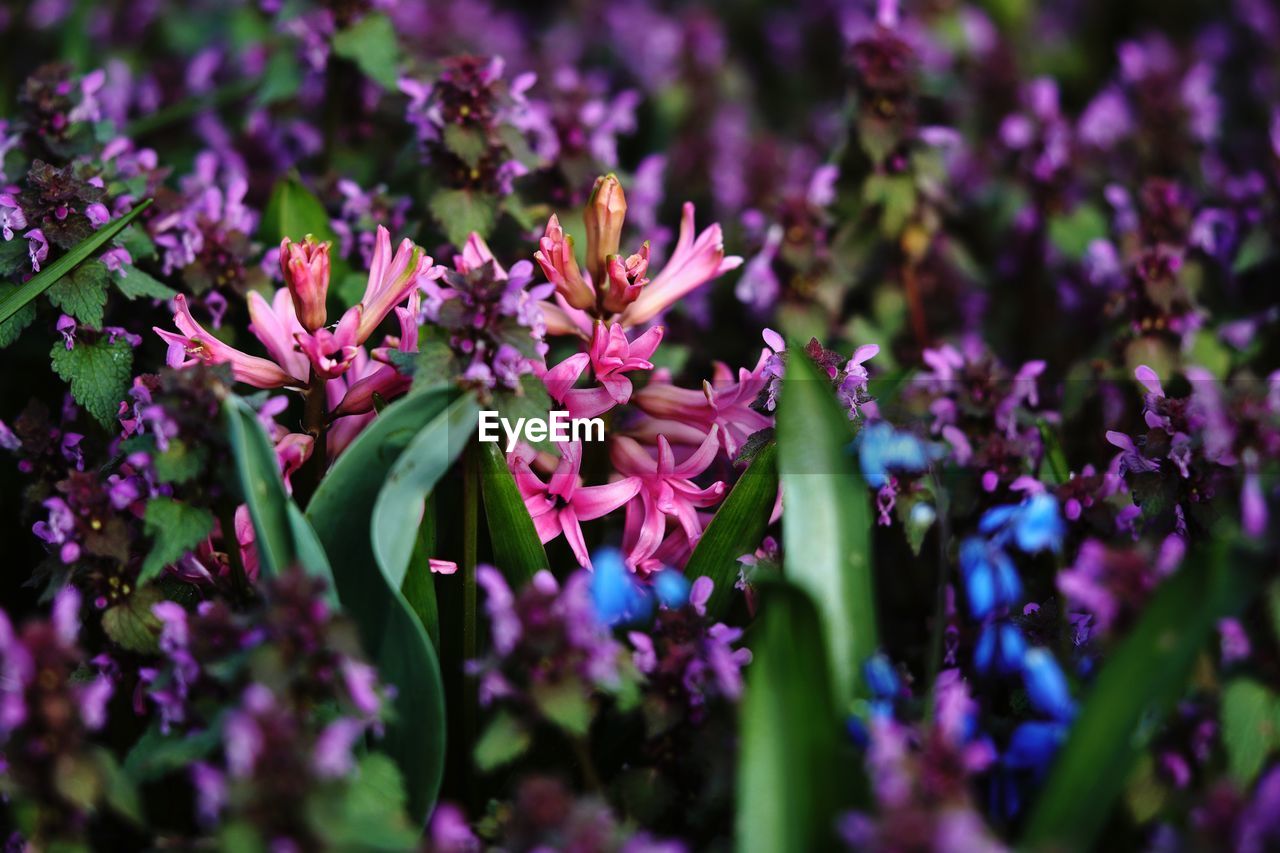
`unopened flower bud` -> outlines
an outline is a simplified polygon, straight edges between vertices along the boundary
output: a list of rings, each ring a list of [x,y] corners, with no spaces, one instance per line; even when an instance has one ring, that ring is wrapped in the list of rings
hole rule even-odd
[[[597,179],[584,213],[587,236],[587,265],[593,282],[599,287],[603,281],[609,256],[618,254],[621,234],[626,212],[626,201],[622,186],[615,175],[610,174]]]
[[[583,278],[575,256],[572,237],[566,234],[561,227],[556,216],[552,215],[547,225],[544,235],[539,242],[540,250],[535,254],[535,258],[548,280],[555,286],[557,291],[572,307],[582,310],[594,310],[596,306],[596,295],[594,289]]]
[[[620,312],[636,300],[649,280],[646,276],[649,260],[650,247],[647,241],[638,252],[625,259],[618,255],[612,255],[607,259],[606,274],[602,288],[604,292],[602,303],[606,314],[615,314]]]
[[[318,242],[310,234],[299,244],[286,237],[281,243],[280,262],[286,285],[291,295],[299,322],[309,333],[325,326],[327,317],[326,301],[330,275],[329,242]]]

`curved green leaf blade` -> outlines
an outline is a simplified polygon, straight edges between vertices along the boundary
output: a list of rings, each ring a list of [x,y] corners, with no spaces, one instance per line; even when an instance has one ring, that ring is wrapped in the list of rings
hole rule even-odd
[[[715,584],[707,605],[708,616],[714,620],[722,618],[732,598],[740,569],[739,558],[755,551],[764,537],[778,495],[777,444],[771,442],[762,448],[735,485],[706,528],[686,565],[685,573],[688,577],[709,576]]]
[[[1139,622],[1102,669],[1060,753],[1030,817],[1021,847],[1063,850],[1090,850],[1161,718],[1180,696],[1217,620],[1237,609],[1246,599],[1254,584],[1240,572],[1225,540],[1220,538],[1209,552],[1193,556],[1158,591]]]
[[[0,323],[6,321],[119,233],[153,203],[149,198],[141,203],[128,213],[103,227],[45,268],[30,280],[0,300]]]
[[[473,395],[468,394],[451,403],[447,409],[424,426],[397,460],[381,489],[373,508],[371,530],[374,554],[387,581],[394,589],[400,589],[404,581],[423,516],[427,497],[441,477],[447,472],[471,438],[476,428],[479,407]]]
[[[833,670],[832,681],[838,701],[846,708],[856,696],[861,664],[877,650],[877,630],[871,560],[872,517],[867,488],[848,450],[851,434],[847,414],[838,404],[828,382],[800,347],[791,347],[777,418],[779,472],[783,490],[784,572],[789,579],[810,593],[819,607]]]
[[[503,454],[496,442],[487,442],[478,450],[482,496],[496,564],[513,589],[520,589],[540,570],[549,568],[549,562],[540,539]]]
[[[761,614],[754,630],[752,663],[747,668],[746,687],[742,705],[735,830],[737,851],[819,850],[831,847],[840,791],[849,789],[848,780],[841,778],[838,763],[841,729],[830,682],[830,670],[823,636],[819,629],[819,615],[810,596],[799,588],[782,582],[763,585]]]
[[[387,407],[339,457],[311,498],[306,514],[330,558],[341,604],[358,624],[364,646],[376,663],[383,678],[397,687],[394,718],[388,722],[386,736],[375,745],[395,761],[404,778],[411,815],[421,824],[429,816],[442,782],[445,754],[445,709],[440,669],[435,650],[423,626],[398,589],[389,586],[376,564],[369,532],[373,507],[384,479],[423,425],[443,412],[456,394],[452,389],[440,388],[408,396]]]
[[[337,592],[327,556],[306,519],[285,491],[279,472],[275,450],[253,410],[239,397],[229,396],[224,403],[224,415],[234,456],[238,480],[253,523],[261,570],[265,577],[277,576],[290,566],[299,565],[309,574],[327,580],[327,594],[336,601]]]
[[[295,240],[301,240],[309,233],[319,240],[336,240],[327,212],[322,203],[295,176],[280,179],[273,188],[263,215],[260,231],[260,236],[269,243],[278,244],[285,237]]]

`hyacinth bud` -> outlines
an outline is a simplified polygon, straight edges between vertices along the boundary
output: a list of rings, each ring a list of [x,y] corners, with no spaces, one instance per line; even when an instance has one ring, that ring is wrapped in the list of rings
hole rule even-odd
[[[638,252],[625,259],[618,255],[612,255],[607,259],[606,274],[602,288],[604,292],[602,304],[606,314],[619,313],[636,300],[649,280],[645,277],[649,262],[650,247],[647,241]]]
[[[593,282],[599,287],[604,280],[609,256],[617,254],[626,211],[626,201],[622,186],[613,173],[596,179],[590,199],[584,211],[584,221],[587,233],[587,266]]]
[[[592,287],[584,279],[577,264],[572,237],[564,232],[556,216],[552,215],[549,220],[543,237],[539,241],[540,250],[534,256],[549,281],[555,285],[557,291],[572,307],[582,310],[593,310],[596,306],[596,295]]]
[[[310,234],[299,244],[286,237],[281,243],[280,262],[286,285],[291,295],[299,322],[309,332],[313,332],[325,325],[327,317],[326,301],[330,275],[329,242],[318,243]]]

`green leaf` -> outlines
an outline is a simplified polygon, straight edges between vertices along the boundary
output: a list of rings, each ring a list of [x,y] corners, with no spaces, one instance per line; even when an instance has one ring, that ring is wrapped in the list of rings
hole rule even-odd
[[[329,217],[322,203],[295,177],[284,177],[276,183],[269,198],[262,220],[259,237],[270,244],[279,244],[284,237],[299,241],[309,234],[320,240],[335,240],[336,236],[333,231]]]
[[[592,706],[585,686],[574,677],[560,682],[537,682],[531,689],[531,696],[544,717],[569,733],[579,736],[585,736],[589,729],[592,717]]]
[[[165,483],[179,483],[188,481],[197,475],[203,468],[207,455],[207,449],[201,446],[190,447],[178,437],[170,440],[166,450],[152,454],[153,469],[157,481]]]
[[[512,589],[521,589],[539,569],[549,569],[549,561],[531,518],[502,452],[496,442],[485,442],[478,451],[482,496],[496,564]]]
[[[139,577],[139,584],[159,575],[165,566],[172,564],[210,535],[213,528],[213,515],[207,508],[193,506],[167,497],[159,497],[151,500],[147,505],[144,518],[146,532],[155,542],[143,564]]]
[[[801,347],[792,346],[777,417],[779,471],[783,492],[784,569],[787,578],[810,593],[819,608],[833,671],[832,683],[838,700],[846,709],[859,691],[861,666],[877,649],[876,614],[871,561],[872,518],[867,486],[857,471],[848,448],[851,436],[847,414],[838,404],[826,376],[821,375]]]
[[[753,659],[746,671],[746,687],[742,702],[735,830],[738,850],[818,850],[831,848],[840,792],[849,789],[848,773],[838,767],[841,731],[830,679],[830,669],[818,611],[806,592],[790,584],[772,583],[762,587],[763,601],[752,644]]]
[[[113,427],[120,402],[126,397],[132,375],[133,350],[125,340],[120,339],[113,342],[104,337],[96,341],[79,341],[69,351],[61,339],[54,342],[51,352],[52,367],[61,379],[69,383],[72,395],[98,422],[108,429]]]
[[[1070,468],[1056,432],[1045,418],[1036,418],[1036,425],[1041,437],[1044,450],[1044,462],[1048,467],[1048,472],[1042,472],[1042,477],[1047,483],[1058,485],[1065,483],[1070,479]]]
[[[92,751],[104,784],[104,800],[116,813],[136,825],[143,825],[143,812],[138,791],[132,779],[124,773],[111,752],[104,747],[99,747]]]
[[[1070,260],[1079,260],[1084,257],[1089,245],[1093,240],[1105,238],[1108,230],[1107,219],[1098,208],[1090,204],[1080,204],[1069,214],[1059,214],[1050,217],[1048,225],[1048,237],[1055,248]]]
[[[343,850],[405,851],[418,848],[419,833],[405,818],[406,794],[402,778],[395,764],[384,755],[372,753],[361,757],[354,780],[308,802],[308,818],[317,837],[324,839],[326,849]]]
[[[1259,773],[1276,742],[1275,714],[1276,710],[1276,696],[1271,690],[1256,681],[1246,678],[1239,678],[1230,682],[1223,691],[1221,717],[1224,743],[1226,748],[1230,772],[1242,790],[1247,790]]]
[[[390,587],[376,565],[370,533],[372,510],[385,477],[423,425],[444,411],[457,392],[443,388],[408,395],[385,409],[338,458],[313,495],[305,512],[331,560],[340,601],[359,627],[365,649],[376,663],[381,677],[397,687],[394,718],[387,723],[387,735],[376,745],[394,760],[404,777],[412,817],[422,824],[435,804],[443,774],[445,751],[444,697],[439,665],[432,643],[418,618],[397,588]]]
[[[28,304],[21,307],[14,315],[0,323],[0,349],[11,345],[34,320],[36,316],[36,309],[34,305]],[[18,290],[18,286],[10,283],[0,283],[0,302],[4,301]]]
[[[463,246],[472,232],[476,232],[482,237],[487,237],[493,226],[496,215],[496,204],[491,196],[465,189],[444,189],[436,192],[429,201],[429,209],[452,245]]]
[[[129,254],[134,263],[155,257],[157,253],[155,245],[144,227],[132,224],[120,233],[118,242]]]
[[[126,215],[106,225],[67,252],[14,292],[7,293],[0,301],[0,323],[4,322],[114,237],[152,203],[151,199],[142,202]]]
[[[1099,674],[1032,810],[1020,849],[1086,850],[1092,847],[1115,802],[1165,714],[1183,692],[1198,654],[1204,647],[1217,621],[1242,606],[1256,585],[1245,571],[1241,555],[1231,552],[1229,536],[1214,536],[1209,547],[1192,554],[1175,575],[1162,585],[1130,634],[1121,642]]]
[[[136,590],[125,600],[107,609],[102,615],[102,628],[112,642],[127,650],[143,654],[153,654],[158,652],[158,638],[161,628],[160,620],[152,614],[152,607],[164,599],[159,589],[151,584]]]
[[[426,499],[440,478],[447,472],[471,438],[476,428],[479,407],[473,395],[467,394],[452,402],[446,410],[426,424],[396,461],[378,495],[371,517],[373,550],[383,574],[391,588],[399,590],[403,584],[424,512]]]
[[[688,561],[684,573],[689,577],[709,576],[714,582],[713,592],[707,604],[708,618],[721,620],[732,599],[740,570],[739,558],[755,551],[763,539],[778,493],[777,445],[771,442],[760,449],[751,464],[742,475],[708,525]]]
[[[389,18],[380,12],[366,15],[353,25],[336,33],[332,42],[335,54],[356,64],[362,72],[388,90],[395,91],[397,87],[400,51],[394,28]]]
[[[423,626],[435,647],[439,650],[439,615],[434,576],[428,560],[436,554],[436,522],[434,508],[434,494],[428,498],[422,522],[419,527],[412,557],[401,588],[402,594]]]
[[[52,304],[81,323],[96,329],[101,328],[106,300],[106,288],[110,274],[105,265],[95,259],[81,265],[54,283],[47,292]]]
[[[169,287],[145,272],[131,265],[123,265],[122,270],[126,275],[113,277],[117,288],[127,299],[132,300],[139,298],[164,299],[171,299],[177,295],[177,291]]]
[[[488,149],[488,143],[482,131],[456,124],[449,124],[444,128],[443,137],[445,147],[460,159],[469,167],[475,168]]]
[[[526,751],[532,740],[530,734],[520,722],[510,714],[501,711],[489,724],[475,746],[474,757],[477,766],[484,772],[489,772],[516,759]]]
[[[273,577],[295,564],[301,566],[308,574],[326,579],[330,598],[337,599],[337,591],[326,554],[307,521],[285,491],[278,467],[275,450],[253,410],[239,397],[230,394],[224,403],[224,416],[235,459],[237,476],[255,529],[255,542],[264,576]]]
[[[125,759],[123,770],[136,784],[154,781],[174,772],[185,770],[192,763],[208,755],[221,744],[221,730],[219,725],[212,725],[188,735],[178,734],[163,734],[158,722],[152,724],[130,750]]]

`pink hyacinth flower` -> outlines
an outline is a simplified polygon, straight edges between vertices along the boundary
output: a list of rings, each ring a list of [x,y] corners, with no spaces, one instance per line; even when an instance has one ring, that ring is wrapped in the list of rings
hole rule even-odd
[[[751,405],[770,380],[764,369],[772,353],[764,349],[754,370],[739,369],[736,382],[730,369],[722,363],[717,363],[712,381],[704,381],[702,391],[680,388],[667,381],[653,381],[633,396],[633,403],[657,421],[639,425],[636,435],[655,439],[659,433],[681,443],[700,443],[714,426],[720,426],[720,441],[727,454],[734,456],[749,436],[772,425],[771,419],[753,409]],[[696,435],[696,441],[689,440]]]
[[[531,469],[527,461],[514,454],[507,459],[541,541],[545,544],[563,533],[580,565],[591,568],[591,561],[580,525],[581,521],[597,519],[619,508],[637,494],[641,486],[640,478],[630,477],[604,485],[582,486],[579,475],[582,449],[578,441],[562,444],[562,458],[548,482],[544,483]]]
[[[179,294],[173,301],[175,313],[173,320],[181,335],[154,326],[154,330],[169,344],[167,363],[176,368],[189,366],[197,363],[212,364],[230,364],[235,379],[258,388],[273,388],[298,385],[298,380],[271,360],[249,355],[215,338],[198,324],[192,316],[185,295]]]
[[[563,403],[573,418],[594,417],[630,400],[633,388],[631,381],[623,374],[637,370],[653,370],[653,365],[649,360],[663,338],[663,327],[653,327],[632,341],[628,340],[621,326],[615,323],[607,328],[603,323],[596,326],[589,352],[574,354],[544,374],[543,381],[551,397]],[[598,387],[579,389],[572,388],[589,364]]]
[[[442,270],[433,267],[433,259],[408,239],[402,240],[393,257],[389,231],[380,225],[377,230],[373,255],[366,290],[358,307],[362,309],[358,318],[354,343],[360,344],[369,338],[385,317],[424,281],[439,277]]]

